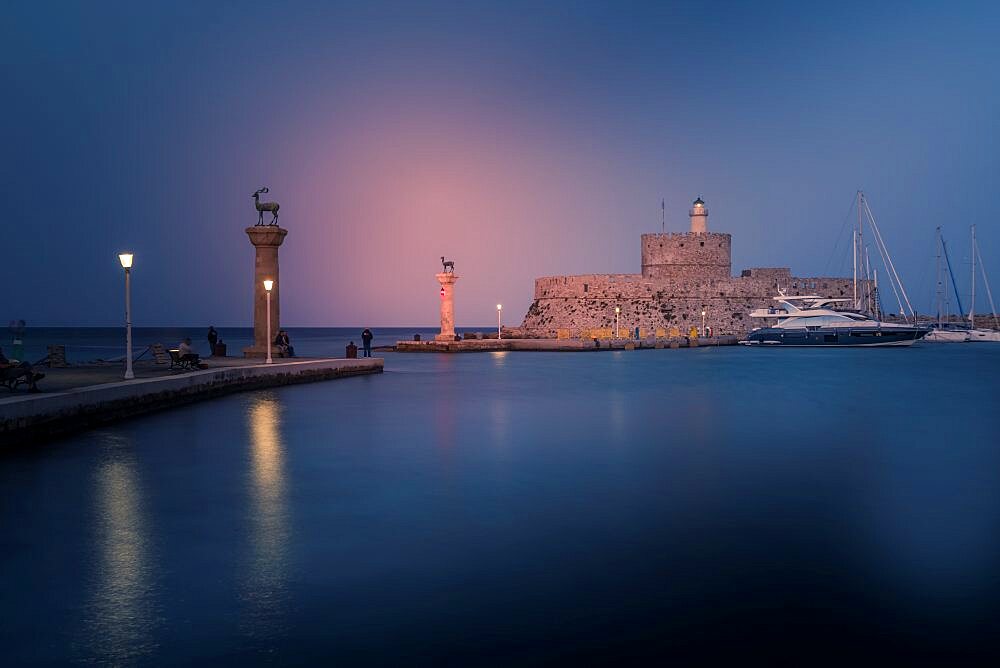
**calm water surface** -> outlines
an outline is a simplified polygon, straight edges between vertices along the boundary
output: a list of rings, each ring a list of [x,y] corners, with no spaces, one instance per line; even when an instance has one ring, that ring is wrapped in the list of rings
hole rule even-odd
[[[766,350],[735,348],[571,354],[388,355],[384,375],[241,394],[133,420],[0,458],[3,654],[15,663],[181,663],[503,664],[616,662],[643,656],[746,659],[763,654],[800,663],[847,658],[985,659],[997,653],[1000,627],[1000,404],[1000,344],[922,345],[906,350]]]

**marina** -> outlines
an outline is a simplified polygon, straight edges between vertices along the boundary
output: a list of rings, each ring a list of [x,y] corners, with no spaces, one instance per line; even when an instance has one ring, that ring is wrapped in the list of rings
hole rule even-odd
[[[575,1],[174,3],[13,3],[5,12],[2,84],[4,254],[0,263],[0,664],[17,668],[64,666],[618,667],[783,665],[1000,666],[1000,322],[989,279],[1000,271],[999,125],[1000,3],[749,3]]]

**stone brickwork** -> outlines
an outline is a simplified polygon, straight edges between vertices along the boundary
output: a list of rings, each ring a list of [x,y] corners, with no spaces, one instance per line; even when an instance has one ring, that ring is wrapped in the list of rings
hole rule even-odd
[[[833,277],[793,277],[789,268],[753,268],[742,270],[740,277],[731,277],[731,234],[693,231],[689,233],[645,234],[641,237],[642,274],[598,274],[536,278],[534,299],[517,334],[530,337],[589,336],[595,331],[608,331],[615,326],[615,307],[620,307],[619,326],[622,337],[638,328],[641,332],[678,331],[686,333],[693,327],[701,329],[703,321],[716,334],[741,336],[763,323],[749,319],[750,310],[771,306],[779,288],[789,295],[813,294],[830,298],[849,298],[853,296],[853,279]],[[701,229],[708,216],[695,216],[692,208],[692,230]]]
[[[641,239],[642,261],[642,277],[654,279],[663,279],[681,278],[685,279],[728,278],[731,274],[731,235],[715,233],[686,233],[684,234],[644,234]]]

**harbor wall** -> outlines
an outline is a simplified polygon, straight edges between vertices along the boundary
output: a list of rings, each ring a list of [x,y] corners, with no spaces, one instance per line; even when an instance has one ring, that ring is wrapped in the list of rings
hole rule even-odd
[[[61,392],[21,395],[3,399],[0,403],[0,433],[5,444],[37,440],[92,427],[148,412],[177,406],[234,392],[382,372],[384,361],[380,358],[360,359],[309,360],[245,366],[222,367],[167,376],[137,379],[78,388]]]

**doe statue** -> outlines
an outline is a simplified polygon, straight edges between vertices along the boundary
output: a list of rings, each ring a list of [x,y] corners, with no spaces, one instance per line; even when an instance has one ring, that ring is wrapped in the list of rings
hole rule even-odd
[[[443,273],[454,273],[454,261],[446,261],[444,256],[442,256],[441,259],[443,266]]]
[[[264,226],[263,216],[264,212],[271,212],[273,217],[267,225],[274,226],[278,226],[278,213],[280,206],[278,202],[260,202],[260,194],[265,194],[269,192],[268,187],[262,187],[255,192],[252,197],[255,201],[255,207],[259,215],[257,226]]]

